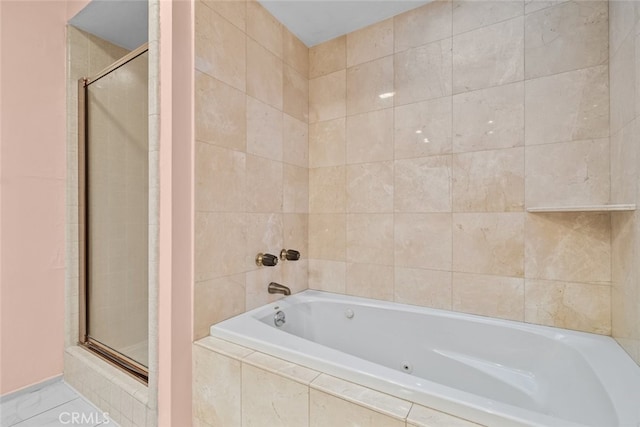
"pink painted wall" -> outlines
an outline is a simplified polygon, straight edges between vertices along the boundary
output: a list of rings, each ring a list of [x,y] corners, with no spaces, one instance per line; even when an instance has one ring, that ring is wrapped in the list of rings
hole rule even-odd
[[[1,331],[0,394],[11,392],[62,373],[64,336],[65,218],[66,140],[65,67],[66,55],[65,26],[68,5],[62,1],[0,1],[1,50],[0,57],[2,94],[0,104],[1,135],[0,180],[1,220],[0,263],[0,327]]]

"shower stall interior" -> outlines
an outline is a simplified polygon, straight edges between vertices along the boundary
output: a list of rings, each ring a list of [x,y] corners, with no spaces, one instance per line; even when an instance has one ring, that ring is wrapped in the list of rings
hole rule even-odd
[[[146,44],[130,53],[94,77],[80,79],[78,87],[79,113],[79,202],[80,330],[79,343],[144,382],[148,381],[148,277],[149,195],[148,92],[148,51]]]

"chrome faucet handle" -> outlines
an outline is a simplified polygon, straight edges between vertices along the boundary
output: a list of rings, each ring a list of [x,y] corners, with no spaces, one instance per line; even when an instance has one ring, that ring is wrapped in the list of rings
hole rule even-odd
[[[278,258],[274,255],[266,253],[267,254],[259,253],[256,257],[255,261],[257,266],[274,266],[278,264]]]
[[[282,249],[280,253],[280,259],[283,260],[296,261],[300,259],[300,252],[296,250],[290,249]]]

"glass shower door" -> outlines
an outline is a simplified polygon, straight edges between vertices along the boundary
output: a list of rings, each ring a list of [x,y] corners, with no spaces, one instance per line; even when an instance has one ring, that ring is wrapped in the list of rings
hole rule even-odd
[[[85,327],[81,329],[81,342],[108,359],[121,365],[135,376],[145,379],[148,365],[148,201],[148,52],[136,50],[96,78],[84,80],[84,157],[84,211],[84,270],[84,302],[84,312]]]

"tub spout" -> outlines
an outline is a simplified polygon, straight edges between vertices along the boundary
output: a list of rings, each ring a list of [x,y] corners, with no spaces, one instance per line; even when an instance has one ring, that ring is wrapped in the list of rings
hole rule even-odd
[[[288,288],[288,287],[275,282],[271,282],[268,286],[268,291],[270,294],[274,294],[278,293],[286,295],[290,295],[291,293],[290,288]]]

